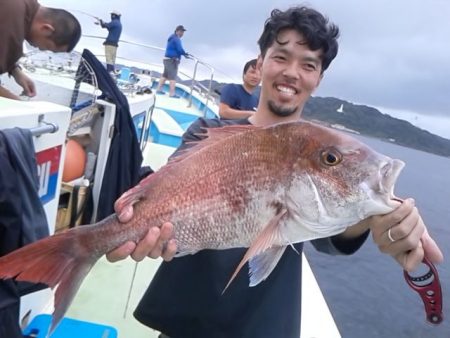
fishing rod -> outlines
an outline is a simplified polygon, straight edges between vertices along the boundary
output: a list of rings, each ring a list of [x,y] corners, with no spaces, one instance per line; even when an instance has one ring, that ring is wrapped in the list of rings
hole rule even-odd
[[[75,9],[71,11],[75,11],[90,17],[95,19],[99,21],[102,19],[98,17],[86,12],[79,10]]]

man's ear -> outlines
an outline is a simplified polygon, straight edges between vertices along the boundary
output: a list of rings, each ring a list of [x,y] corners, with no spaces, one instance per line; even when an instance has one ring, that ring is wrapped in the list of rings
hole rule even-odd
[[[261,72],[263,61],[263,57],[260,55],[258,55],[256,66],[255,68],[259,71]]]
[[[323,80],[324,73],[321,73],[318,79],[315,87],[317,87],[314,89],[318,89],[316,88],[320,85],[322,78]]]
[[[54,26],[49,23],[42,23],[40,26],[40,31],[46,36],[52,35],[55,30]]]

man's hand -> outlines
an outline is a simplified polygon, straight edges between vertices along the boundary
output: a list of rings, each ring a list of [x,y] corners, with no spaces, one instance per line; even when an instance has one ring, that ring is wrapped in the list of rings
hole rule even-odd
[[[24,94],[30,97],[34,97],[36,94],[36,90],[34,82],[19,68],[21,67],[16,67],[12,72],[11,70],[11,74],[14,78],[17,84],[20,85],[23,89]]]
[[[381,251],[394,257],[397,261],[406,271],[410,272],[417,268],[425,256],[433,263],[439,263],[443,261],[443,254],[435,242],[428,233],[425,225],[416,207],[413,199],[407,199],[394,210],[388,214],[380,216],[373,216],[367,220],[372,232],[373,239]]]
[[[110,252],[106,255],[107,259],[111,262],[122,260],[130,256],[136,261],[141,261],[147,256],[153,258],[161,257],[166,261],[171,261],[177,250],[175,239],[171,239],[173,231],[173,225],[167,222],[163,224],[161,228],[155,227],[151,228],[145,237],[140,242],[136,243],[129,241],[118,248]],[[129,206],[118,215],[119,221],[123,223],[130,221],[133,216],[133,207]]]

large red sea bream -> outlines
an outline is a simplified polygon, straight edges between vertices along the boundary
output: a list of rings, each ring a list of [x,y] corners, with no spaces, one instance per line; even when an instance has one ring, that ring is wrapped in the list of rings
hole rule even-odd
[[[121,225],[114,214],[94,225],[80,226],[38,241],[0,258],[0,277],[42,283],[57,288],[52,330],[61,319],[71,302],[85,276],[100,257],[129,240],[138,241],[145,235],[150,227],[159,226],[168,221],[172,222],[179,255],[192,254],[204,249],[249,248],[236,272],[248,261],[250,262],[250,286],[256,285],[268,277],[288,245],[294,243],[339,234],[349,226],[372,215],[388,213],[398,204],[392,201],[394,184],[404,163],[380,154],[348,135],[307,122],[292,122],[267,127],[237,126],[207,129],[208,138],[198,143],[128,191],[115,203],[119,211],[134,203],[134,218],[129,222]]]

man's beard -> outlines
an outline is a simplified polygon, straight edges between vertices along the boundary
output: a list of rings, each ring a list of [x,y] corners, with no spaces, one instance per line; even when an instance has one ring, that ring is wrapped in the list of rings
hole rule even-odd
[[[271,100],[269,100],[268,103],[268,107],[271,112],[277,116],[282,117],[287,117],[292,115],[296,113],[299,109],[299,107],[284,107],[278,106]]]

